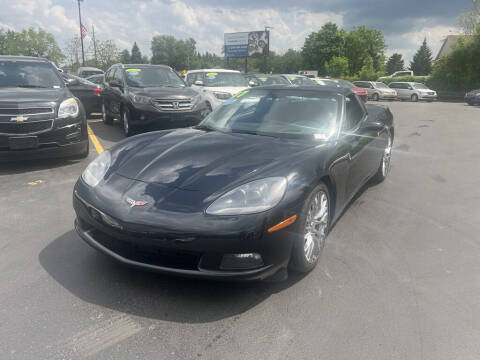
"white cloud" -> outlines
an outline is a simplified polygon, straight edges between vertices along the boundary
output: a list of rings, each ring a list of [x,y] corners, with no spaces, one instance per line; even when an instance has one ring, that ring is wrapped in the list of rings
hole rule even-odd
[[[435,58],[443,42],[443,40],[447,35],[460,33],[460,29],[452,26],[444,26],[440,25],[436,26],[421,26],[424,21],[422,18],[418,21],[419,29],[394,36],[391,36],[386,39],[389,46],[387,53],[388,56],[396,52],[401,53],[407,61],[405,63],[407,65],[423,42],[424,38],[426,38],[428,44],[432,51],[433,58]]]

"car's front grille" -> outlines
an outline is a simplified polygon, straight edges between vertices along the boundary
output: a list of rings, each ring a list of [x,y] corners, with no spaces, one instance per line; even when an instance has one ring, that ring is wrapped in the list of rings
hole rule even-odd
[[[91,235],[96,241],[113,252],[127,259],[141,263],[170,268],[190,270],[198,270],[198,265],[200,258],[200,254],[170,249],[163,248],[154,244],[139,244],[136,240],[128,241],[116,239],[97,229],[91,229]]]
[[[44,131],[51,129],[53,124],[53,120],[47,120],[45,121],[41,121],[17,123],[9,122],[10,123],[0,122],[0,133],[4,134],[13,135],[19,135],[32,134]]]
[[[154,99],[153,102],[154,106],[160,110],[165,111],[180,111],[191,110],[193,106],[192,99]]]
[[[49,107],[45,107],[25,108],[4,108],[0,107],[0,116],[6,116],[27,115],[41,115],[52,114],[54,113],[54,109]]]

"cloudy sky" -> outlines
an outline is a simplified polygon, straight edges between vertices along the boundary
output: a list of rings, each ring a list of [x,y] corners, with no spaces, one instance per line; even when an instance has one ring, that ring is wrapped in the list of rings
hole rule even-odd
[[[271,34],[271,49],[282,52],[290,48],[300,49],[306,36],[313,31],[318,30],[325,22],[332,21],[347,29],[361,25],[381,29],[384,33],[388,47],[387,55],[399,51],[409,60],[426,36],[435,56],[445,35],[458,33],[457,18],[461,10],[470,6],[470,0],[296,0],[159,0],[84,0],[82,4],[83,22],[91,32],[91,25],[95,25],[97,37],[103,40],[112,38],[120,48],[130,48],[135,40],[143,52],[149,53],[150,37],[159,34],[171,34],[178,38],[193,37],[197,42],[198,50],[219,53],[223,42],[223,32],[262,30],[266,25],[274,27]],[[78,12],[76,0],[0,0],[0,27],[18,30],[28,26],[41,27],[54,34],[61,47],[78,31]]]

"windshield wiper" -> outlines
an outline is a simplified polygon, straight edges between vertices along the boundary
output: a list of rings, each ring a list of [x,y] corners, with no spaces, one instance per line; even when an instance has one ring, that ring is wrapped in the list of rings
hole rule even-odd
[[[29,88],[49,88],[45,86],[36,85],[24,84],[22,85],[13,85],[12,87]]]
[[[193,127],[195,129],[209,131],[213,131],[217,130],[213,128],[206,125],[197,125]]]
[[[280,136],[276,136],[270,133],[267,133],[255,131],[240,130],[234,130],[236,131],[231,131],[232,133],[236,133],[254,135],[263,136],[275,138],[277,138]]]

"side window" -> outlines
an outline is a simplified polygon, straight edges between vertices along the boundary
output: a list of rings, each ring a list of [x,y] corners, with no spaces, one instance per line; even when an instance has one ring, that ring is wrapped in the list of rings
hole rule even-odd
[[[352,129],[360,122],[364,115],[364,111],[358,100],[356,96],[352,94],[346,97],[346,112],[345,121],[343,125],[343,130],[348,130]]]
[[[112,69],[110,69],[105,73],[104,77],[104,81],[107,83],[109,83],[109,82],[111,78]]]
[[[195,73],[189,73],[191,74],[187,74],[186,79],[187,85],[190,86],[194,83]]]
[[[390,83],[388,86],[391,88],[398,88],[397,84],[395,83]]]
[[[123,85],[123,77],[122,72],[123,72],[121,68],[117,68],[113,76],[115,80],[119,82],[119,83]]]

